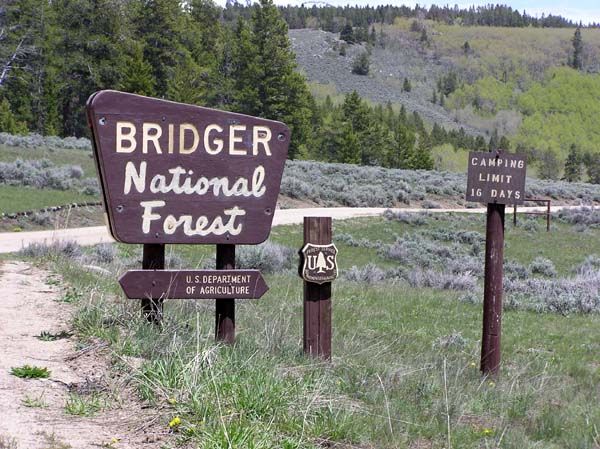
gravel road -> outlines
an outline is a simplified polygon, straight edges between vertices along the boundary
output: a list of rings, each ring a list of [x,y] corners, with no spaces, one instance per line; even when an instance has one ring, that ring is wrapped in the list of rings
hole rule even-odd
[[[44,243],[49,244],[60,241],[74,241],[84,246],[114,241],[105,226],[98,227],[72,228],[45,231],[0,233],[0,253],[10,253],[15,252],[32,243]],[[293,209],[276,210],[272,226],[295,224],[302,224],[304,216],[330,216],[335,220],[363,217],[378,216],[390,208],[301,208]],[[396,212],[400,211],[412,213],[449,213],[453,212],[468,213],[485,213],[486,208],[464,209],[390,209]],[[552,212],[567,208],[576,208],[580,206],[556,206],[551,208]],[[546,211],[545,207],[527,207],[527,211]]]

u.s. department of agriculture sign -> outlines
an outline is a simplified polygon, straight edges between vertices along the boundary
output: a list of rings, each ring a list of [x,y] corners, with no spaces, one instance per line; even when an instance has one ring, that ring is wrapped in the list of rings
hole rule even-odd
[[[126,243],[255,244],[263,242],[269,235],[290,139],[290,131],[283,123],[237,114],[114,91],[101,91],[91,96],[87,105],[88,118],[92,130],[96,161],[100,177],[110,231],[116,240]]]
[[[334,244],[320,245],[308,243],[301,249],[302,258],[301,276],[305,281],[320,284],[331,282],[336,279],[338,275],[337,260],[337,255],[338,251]]]

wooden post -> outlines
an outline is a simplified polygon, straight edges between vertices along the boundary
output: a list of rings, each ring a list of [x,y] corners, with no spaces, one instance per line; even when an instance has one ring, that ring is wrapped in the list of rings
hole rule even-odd
[[[551,210],[551,203],[549,199],[547,202],[547,232],[550,232],[550,228]]]
[[[229,344],[235,343],[235,299],[217,299],[215,303],[215,339]],[[217,270],[230,270],[235,269],[235,245],[231,244],[216,244],[216,266]]]
[[[327,360],[331,360],[331,282],[320,284],[304,281],[304,314],[303,337],[303,347],[304,353]],[[327,245],[332,243],[332,224],[331,217],[304,217],[304,245],[310,243],[318,245]]]
[[[143,244],[143,252],[142,269],[151,270],[165,269],[165,244]],[[142,315],[146,318],[148,322],[155,324],[160,324],[163,316],[163,302],[162,298],[145,298],[141,300]]]
[[[497,375],[499,370],[501,355],[501,327],[503,284],[503,258],[504,234],[505,204],[488,204],[487,209],[486,238],[485,266],[482,345],[480,369],[484,375]]]

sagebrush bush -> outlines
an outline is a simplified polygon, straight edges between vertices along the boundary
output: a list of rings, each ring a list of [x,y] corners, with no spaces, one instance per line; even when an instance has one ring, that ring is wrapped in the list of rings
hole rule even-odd
[[[293,268],[297,255],[291,248],[269,241],[259,245],[245,246],[241,245],[236,247],[236,267],[242,269],[257,269],[265,273],[278,273]]]
[[[38,258],[53,257],[63,255],[69,258],[78,258],[82,253],[80,245],[73,241],[60,241],[58,242],[54,242],[49,245],[45,243],[39,243],[35,242],[28,245],[20,250],[19,254],[26,257]]]
[[[48,188],[60,190],[68,190],[74,185],[74,181],[80,179],[83,175],[83,170],[78,166],[71,165],[56,167],[49,161],[44,159],[38,160],[24,160],[18,159],[14,162],[0,162],[0,184],[29,186],[37,188]]]
[[[91,151],[91,143],[89,139],[72,137],[62,138],[55,136],[44,136],[33,133],[23,136],[17,135],[13,135],[6,133],[0,133],[0,143],[9,146],[25,148],[37,148],[44,147],[52,149],[74,149]]]
[[[541,257],[536,257],[529,266],[529,271],[534,274],[538,274],[547,277],[556,277],[557,272],[553,263],[551,260]]]
[[[369,284],[377,284],[385,280],[387,276],[385,271],[374,264],[370,263],[366,265],[361,267],[353,266],[348,270],[344,271],[343,274],[344,279],[354,282]]]

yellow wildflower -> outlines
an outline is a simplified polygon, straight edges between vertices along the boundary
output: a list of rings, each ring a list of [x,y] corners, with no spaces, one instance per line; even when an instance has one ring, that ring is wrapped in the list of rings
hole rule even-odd
[[[482,431],[483,436],[489,436],[493,435],[494,431],[493,429],[489,428],[484,428]]]
[[[167,401],[170,405],[174,405],[178,403],[177,402],[176,398],[172,397],[169,397],[167,400]]]
[[[177,416],[176,416],[169,422],[168,426],[171,428],[175,428],[178,427],[181,423],[181,419]]]

